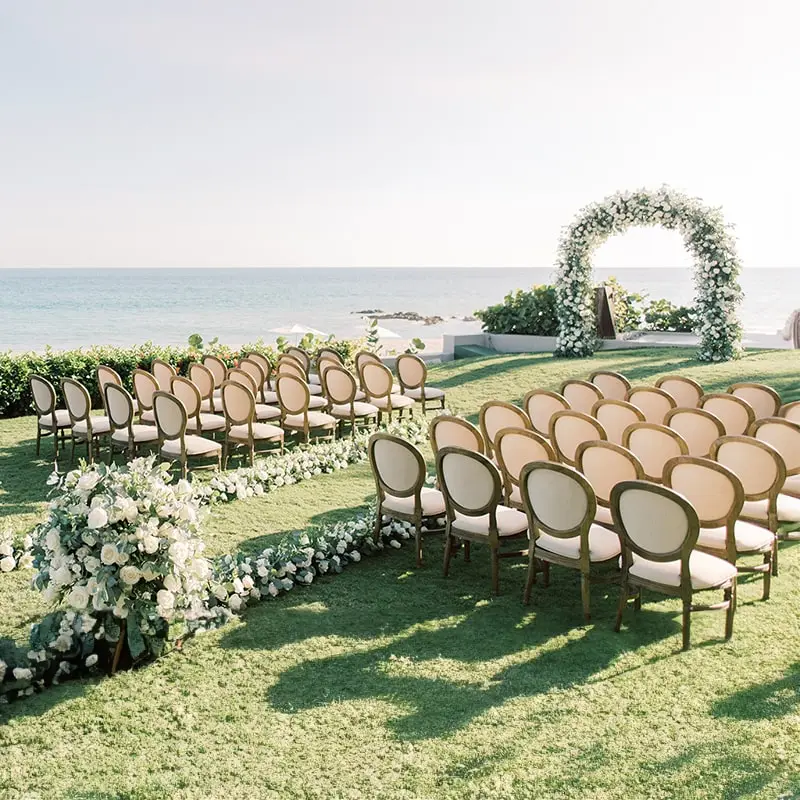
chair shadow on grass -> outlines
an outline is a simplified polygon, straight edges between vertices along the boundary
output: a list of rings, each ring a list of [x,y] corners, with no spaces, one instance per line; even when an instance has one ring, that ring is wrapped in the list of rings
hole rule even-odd
[[[788,668],[783,677],[766,683],[757,683],[716,702],[711,710],[715,717],[724,717],[741,720],[760,720],[773,719],[796,714],[800,711],[800,661]]]
[[[275,709],[289,713],[343,701],[378,699],[393,703],[399,712],[386,724],[399,739],[412,741],[449,735],[491,709],[517,697],[541,695],[584,683],[607,668],[623,653],[661,639],[678,636],[680,624],[675,615],[645,608],[637,614],[636,624],[617,635],[612,629],[619,588],[597,586],[593,593],[594,622],[583,628],[578,575],[570,570],[555,570],[550,588],[536,587],[531,607],[521,603],[525,566],[504,564],[501,574],[502,596],[489,600],[489,556],[476,547],[470,565],[458,559],[449,578],[441,576],[438,548],[426,569],[414,570],[411,552],[401,551],[389,562],[379,556],[366,561],[346,583],[322,586],[307,601],[301,591],[277,604],[253,610],[242,624],[222,638],[221,647],[270,650],[327,637],[326,652],[340,640],[347,643],[348,652],[320,658],[310,655],[278,676],[277,682],[268,690],[267,701]],[[478,680],[473,676],[492,661],[512,656],[514,662]]]

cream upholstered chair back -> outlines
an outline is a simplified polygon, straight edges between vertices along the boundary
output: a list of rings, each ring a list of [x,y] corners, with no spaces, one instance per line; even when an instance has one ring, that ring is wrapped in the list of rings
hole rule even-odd
[[[35,375],[31,375],[29,380],[35,408],[38,416],[52,415],[55,409],[57,401],[55,389],[51,382],[41,376]]]
[[[307,372],[301,362],[293,357],[283,354],[278,360],[276,368],[277,375],[288,374],[293,375],[307,382],[308,376]]]
[[[645,415],[640,409],[630,403],[623,400],[609,399],[598,400],[592,410],[592,414],[601,424],[605,430],[609,441],[621,445],[623,432],[627,427],[635,422],[645,421]]]
[[[201,395],[196,385],[189,379],[175,375],[172,379],[170,387],[173,395],[182,402],[189,418],[197,416],[200,412],[201,400]]]
[[[260,364],[254,359],[245,358],[240,360],[239,364],[239,368],[249,374],[255,384],[256,388],[255,396],[258,397],[262,394],[264,384],[266,380],[266,376]]]
[[[786,480],[786,467],[783,459],[777,450],[769,444],[752,437],[727,435],[713,443],[710,454],[711,458],[731,470],[739,479],[745,493],[745,500],[750,501],[775,498]]]
[[[325,392],[332,404],[337,405],[348,405],[355,401],[357,390],[356,380],[350,371],[332,361],[328,361],[329,366],[325,367],[324,371],[320,369],[321,378]]]
[[[489,401],[484,403],[479,412],[479,421],[480,429],[484,439],[487,455],[491,456],[494,451],[495,437],[500,430],[506,428],[531,429],[531,423],[527,414],[519,407],[503,401]]]
[[[252,376],[247,372],[239,368],[229,368],[226,380],[234,382],[244,386],[250,390],[255,395],[258,390],[256,383]]]
[[[84,420],[91,414],[91,398],[86,388],[76,380],[68,378],[64,378],[61,383],[62,391],[69,416],[72,423]]]
[[[483,437],[479,429],[466,420],[455,416],[442,414],[434,417],[429,426],[429,437],[434,456],[444,447],[456,447],[481,453],[485,453],[485,447]]]
[[[244,384],[229,380],[222,383],[221,392],[223,410],[229,425],[244,425],[252,422],[255,416],[255,398],[251,389]]]
[[[189,365],[188,377],[197,388],[200,394],[202,400],[208,400],[213,396],[215,385],[215,379],[213,373],[205,366],[197,362],[194,362]]]
[[[216,356],[210,355],[206,355],[203,359],[202,364],[210,371],[214,378],[214,387],[219,388],[224,380],[226,380],[227,370],[227,366],[221,359]]]
[[[158,390],[153,397],[153,407],[160,440],[166,440],[183,439],[186,430],[187,420],[186,410],[182,402],[172,394]]]
[[[151,367],[151,372],[158,382],[160,387],[170,387],[172,377],[176,376],[177,372],[172,365],[161,359],[157,358],[153,360]]]
[[[134,415],[134,404],[132,396],[125,388],[113,382],[107,382],[103,388],[106,412],[109,418],[111,426],[116,429],[129,429],[132,423]]]
[[[115,384],[119,386],[123,385],[120,375],[111,367],[104,365],[99,365],[96,370],[96,375],[98,387],[101,397],[105,398],[104,388],[107,383]]]
[[[713,442],[718,438],[726,434],[723,422],[709,412],[702,409],[677,407],[667,414],[664,424],[681,435],[687,444],[689,455],[704,458],[708,456]]]
[[[307,374],[311,365],[311,359],[308,353],[303,348],[296,346],[289,346],[284,352],[284,354],[297,360],[301,365],[306,373]]]
[[[625,400],[638,408],[644,415],[645,421],[663,425],[667,413],[676,406],[676,399],[670,394],[662,389],[647,386],[631,387]]]
[[[372,434],[368,446],[368,455],[377,486],[384,496],[388,494],[395,497],[407,497],[418,494],[421,490],[426,476],[426,470],[424,458],[417,448],[409,442],[399,437],[383,432]]]
[[[625,400],[627,392],[631,387],[630,381],[619,373],[605,370],[596,370],[589,377],[589,382],[595,385],[602,393],[605,398],[623,401]]]
[[[343,363],[330,358],[326,357],[321,359],[317,363],[317,368],[321,383],[324,388],[325,382],[325,373],[332,367],[337,367],[344,368]]]
[[[782,456],[785,466],[787,476],[795,475],[800,473],[800,425],[780,417],[772,417],[757,420],[753,424],[749,432],[753,437],[772,446]]]
[[[521,474],[520,483],[523,505],[528,515],[532,530],[541,530],[553,536],[567,538],[587,533],[596,513],[596,499],[591,485],[583,475],[571,467],[553,462],[538,461],[527,464]]]
[[[623,446],[632,451],[640,461],[644,469],[646,479],[658,483],[662,483],[664,466],[669,459],[677,456],[688,455],[688,446],[681,436],[675,431],[665,426],[647,422],[638,422],[628,427],[623,434]]]
[[[562,395],[548,390],[534,389],[527,393],[523,401],[523,406],[531,422],[533,430],[545,437],[549,437],[549,427],[552,416],[559,411],[570,409],[570,404]]]
[[[272,368],[270,361],[264,354],[256,351],[250,351],[245,354],[246,358],[256,362],[261,368],[262,372],[265,376],[265,380],[269,378]]]
[[[777,415],[793,422],[800,423],[800,401],[795,401],[782,405],[780,409]]]
[[[344,366],[344,361],[340,353],[335,349],[327,347],[319,348],[316,358],[317,358],[318,369],[321,362],[326,361],[332,361],[340,365]]]
[[[697,540],[700,525],[697,513],[687,499],[671,489],[645,481],[625,481],[616,485],[612,491],[611,500],[612,515],[623,542],[623,552],[627,549],[650,561],[666,562],[678,560],[682,561],[681,579],[687,582],[691,580],[688,568],[688,558]]]
[[[607,440],[607,435],[602,425],[595,419],[587,414],[572,410],[558,412],[552,417],[550,425],[550,440],[560,461],[571,466],[576,466],[577,449],[580,444],[587,441],[602,440]]]
[[[698,406],[720,419],[724,426],[727,435],[744,435],[755,420],[755,413],[751,405],[741,398],[727,393],[711,393],[703,396]]]
[[[153,407],[153,397],[155,393],[160,388],[158,382],[153,375],[143,370],[138,369],[133,371],[133,381],[134,393],[140,410],[151,410]]]
[[[587,381],[574,379],[570,379],[563,382],[560,389],[560,393],[567,401],[571,409],[578,411],[589,415],[596,402],[604,397],[602,391],[595,385]]]
[[[764,384],[748,382],[742,382],[731,385],[728,389],[728,393],[745,401],[752,407],[757,420],[763,418],[776,416],[781,406],[781,399],[779,394],[772,388]]]
[[[670,459],[664,466],[664,484],[687,498],[697,512],[702,527],[718,527],[734,523],[741,511],[745,496],[743,487],[738,478],[731,470],[719,463],[706,458],[687,456]]]
[[[297,415],[307,413],[310,402],[310,394],[307,382],[293,374],[285,373],[279,373],[276,382],[276,391],[281,409],[285,415]]]
[[[528,464],[535,461],[557,461],[555,451],[548,440],[534,431],[515,428],[509,428],[498,431],[495,441],[495,456],[505,483],[506,501],[511,502],[515,498],[511,495],[520,485],[520,476],[524,467]]]
[[[655,382],[655,386],[669,393],[676,401],[677,407],[686,408],[693,408],[698,407],[700,399],[705,393],[703,387],[696,381],[688,377],[676,375],[668,375],[660,378]]]
[[[413,354],[404,353],[399,355],[396,360],[396,370],[398,379],[402,388],[407,389],[411,389],[418,388],[425,385],[427,374],[427,368],[424,361],[418,356]]]
[[[356,353],[354,357],[354,362],[357,374],[360,376],[363,365],[369,363],[382,364],[380,357],[372,352],[363,350]]]
[[[437,453],[437,472],[446,507],[449,521],[453,521],[456,513],[474,517],[490,514],[489,530],[496,529],[496,510],[502,499],[502,485],[499,471],[491,461],[482,454],[455,447],[444,447]]]
[[[590,483],[600,504],[606,507],[610,504],[611,491],[616,484],[628,480],[643,480],[645,476],[644,469],[640,461],[632,452],[617,444],[607,441],[598,440],[583,442],[578,446],[576,454],[577,467]]]
[[[370,398],[378,398],[387,397],[391,394],[393,383],[393,377],[391,371],[381,362],[375,362],[367,360],[361,363],[361,382],[362,388]]]

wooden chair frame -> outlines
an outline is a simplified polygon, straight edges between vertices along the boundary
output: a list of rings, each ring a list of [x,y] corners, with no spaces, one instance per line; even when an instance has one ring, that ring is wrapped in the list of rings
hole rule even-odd
[[[582,412],[571,410],[567,410],[562,412],[558,412],[552,416],[550,424],[550,434],[549,439],[553,447],[560,462],[572,467],[576,466],[576,460],[567,456],[560,447],[555,433],[559,420],[564,417],[574,418],[579,419],[587,423],[594,428],[597,434],[596,439],[588,440],[583,441],[597,441],[595,440],[607,441],[607,435],[602,425],[594,418]]]
[[[225,425],[222,455],[222,469],[226,470],[231,447],[248,447],[250,467],[254,467],[257,448],[257,443],[264,442],[270,445],[278,443],[280,453],[284,453],[284,431],[277,427],[279,434],[266,438],[255,437],[252,424],[257,423],[255,416],[255,397],[252,391],[245,385],[237,382],[228,380],[221,385],[223,410],[225,418]],[[230,386],[239,387],[249,400],[249,413],[243,418],[235,417],[225,402],[226,387]],[[243,425],[247,425],[247,436],[243,438],[232,435],[232,428]]]
[[[153,411],[152,395],[149,406],[140,394],[138,389],[136,377],[140,376],[142,380],[148,382],[153,389],[153,394],[161,389],[156,378],[150,372],[140,369],[135,369],[132,374],[133,392],[137,405],[141,424],[155,424],[155,419],[151,422],[142,420],[143,413],[147,411]]]
[[[311,397],[307,383],[293,374],[278,374],[276,380],[276,386],[281,412],[281,427],[290,432],[302,433],[306,444],[310,442],[311,431],[317,432],[326,430],[330,431],[328,437],[331,441],[335,440],[337,424],[335,418],[330,417],[330,421],[320,425],[311,425],[309,418],[309,405]],[[285,398],[281,395],[280,386],[287,381],[294,381],[303,388],[305,395],[305,402],[302,407],[292,409],[285,405]],[[300,428],[288,424],[286,420],[290,416],[303,416],[303,424]],[[319,412],[326,416],[325,412]]]
[[[66,442],[65,432],[69,430],[71,438],[71,419],[68,423],[59,424],[57,418],[57,397],[55,388],[50,381],[38,375],[31,375],[29,381],[34,408],[36,412],[37,422],[36,447],[36,457],[40,455],[41,436],[54,435],[54,460],[57,461],[59,452],[59,435],[63,446]],[[34,381],[40,383],[49,396],[50,401],[47,407],[39,406],[34,389]],[[41,417],[50,417],[49,423],[45,423],[41,421]]]
[[[781,417],[794,422],[800,422],[800,400],[783,404],[779,409],[777,416]]]
[[[664,425],[670,429],[675,430],[670,424],[671,420],[675,417],[684,414],[688,414],[700,416],[712,423],[716,427],[718,435],[717,438],[726,435],[724,425],[721,420],[712,413],[696,407],[681,407],[679,406],[670,410],[667,414],[664,421]],[[689,442],[680,432],[676,430],[684,439],[689,447]],[[697,457],[707,458],[709,453]]]
[[[503,481],[504,497],[504,504],[514,508],[523,509],[522,501],[516,502],[512,501],[511,497],[514,487],[520,489],[520,478],[522,471],[515,477],[509,469],[504,458],[501,445],[504,437],[516,435],[528,439],[538,445],[544,450],[548,460],[554,462],[558,459],[551,443],[540,434],[532,430],[513,428],[504,428],[497,432],[495,439],[495,457]],[[541,459],[533,459],[538,461]]]
[[[580,379],[567,379],[560,384],[559,393],[569,402],[571,410],[582,411],[576,408],[573,402],[567,398],[566,391],[567,387],[572,386],[579,386],[585,389],[588,389],[590,393],[594,394],[594,399],[587,410],[581,413],[588,413],[598,400],[605,399],[602,391],[594,384],[588,381]]]
[[[484,440],[485,450],[485,454],[491,459],[494,453],[494,446],[493,439],[489,436],[486,425],[486,413],[491,408],[502,408],[510,412],[520,420],[520,429],[532,430],[532,424],[529,417],[525,411],[519,407],[509,402],[496,400],[491,400],[484,403],[479,410],[479,427]],[[498,428],[498,431],[503,428]]]
[[[744,430],[740,433],[729,434],[726,426],[726,435],[745,435],[752,425],[755,420],[755,412],[752,406],[740,397],[726,392],[719,392],[717,393],[709,393],[702,396],[699,402],[699,408],[706,411],[705,406],[709,400],[724,400],[728,402],[732,402],[739,406],[745,413],[747,417],[747,421]],[[719,417],[721,421],[725,424],[721,417]]]
[[[669,407],[662,418],[657,424],[663,424],[666,415],[671,410],[677,407],[677,402],[675,398],[666,391],[657,387],[644,385],[637,385],[630,388],[627,393],[625,398],[626,402],[637,407],[633,399],[637,393],[648,393],[653,394],[663,399],[668,403]],[[647,416],[643,409],[640,409],[645,417],[645,421],[653,421],[647,420]]]
[[[750,389],[755,390],[769,397],[772,401],[773,407],[769,413],[760,418],[756,412],[756,419],[772,417],[777,416],[782,405],[782,401],[778,392],[768,385],[756,382],[740,382],[730,385],[727,390],[727,393],[737,396],[736,391],[742,389]],[[744,397],[739,397],[742,399],[749,403]],[[755,407],[751,405],[752,406],[755,413]]]
[[[663,479],[663,464],[662,471],[657,475],[652,475],[647,473],[647,469],[644,465],[644,459],[635,452],[630,446],[630,441],[632,434],[639,430],[647,429],[651,430],[655,430],[673,439],[676,443],[680,451],[680,455],[688,456],[688,446],[686,442],[680,434],[664,425],[648,422],[639,422],[628,426],[623,433],[623,447],[631,451],[639,460],[645,470],[645,479],[656,484],[661,484]]]
[[[419,389],[421,394],[420,398],[411,398],[421,405],[424,415],[429,410],[428,403],[433,403],[432,410],[445,409],[445,395],[443,392],[441,397],[433,397],[429,398],[425,396],[425,390],[428,372],[427,366],[423,359],[416,355],[408,353],[404,353],[397,356],[395,364],[395,370],[400,388],[400,394],[405,395],[410,390]],[[401,365],[406,361],[411,361],[421,368],[422,374],[421,380],[417,384],[406,383],[401,374]]]
[[[632,386],[629,380],[623,374],[613,371],[600,369],[592,372],[588,377],[588,382],[596,385],[606,399],[624,400],[627,392]],[[609,395],[602,389],[600,384],[594,381],[598,378],[608,378],[611,383],[618,383],[622,388],[621,396],[617,398]]]
[[[603,426],[607,436],[609,435],[608,428],[598,417],[598,410],[611,406],[621,407],[628,411],[632,412],[638,421],[645,421],[645,417],[642,411],[630,402],[623,400],[619,400],[611,398],[604,398],[596,402],[592,409],[591,416],[596,419]]]
[[[378,423],[382,422],[385,414],[390,422],[393,414],[397,410],[399,420],[402,419],[406,410],[413,417],[415,403],[410,406],[394,406],[392,395],[393,395],[394,377],[390,369],[380,361],[366,364],[362,364],[360,368],[360,384],[362,389],[366,395],[367,402],[371,402],[375,399],[387,398],[387,408],[383,409],[379,408]],[[373,391],[375,387],[369,387],[367,382],[364,377],[365,369],[367,365],[379,367],[383,371],[385,376],[388,375],[388,387],[385,393],[377,393]]]
[[[430,445],[433,452],[434,461],[438,453],[439,447],[437,443],[435,431],[438,426],[443,423],[457,425],[462,427],[470,433],[475,439],[477,446],[476,452],[485,453],[485,443],[481,432],[478,427],[469,422],[468,420],[452,415],[441,414],[434,417],[429,426],[429,435]]]
[[[110,466],[113,461],[114,452],[126,452],[129,460],[131,460],[141,453],[142,449],[149,449],[158,444],[158,440],[136,442],[133,428],[135,416],[134,398],[123,386],[109,381],[104,384],[103,391],[105,409],[109,419],[111,431],[109,438],[109,451],[108,462]],[[128,411],[126,423],[121,425],[115,420],[110,411],[111,405],[109,398],[110,392],[117,392],[128,406]],[[118,430],[122,430],[126,432],[127,441],[123,444],[114,441],[113,433]],[[148,430],[152,430],[152,426],[147,426]]]
[[[676,407],[683,408],[694,408],[698,407],[699,400],[705,393],[704,389],[696,380],[680,375],[669,374],[660,377],[655,382],[655,387],[661,389],[669,394],[669,391],[663,389],[663,385],[669,382],[678,382],[690,387],[693,392],[697,395],[694,405],[684,405],[680,399],[674,395],[672,395],[676,403]]]
[[[541,389],[533,389],[526,393],[523,399],[522,407],[529,417],[531,424],[531,429],[543,436],[549,437],[549,418],[548,421],[548,429],[545,431],[538,427],[534,421],[534,416],[531,412],[530,406],[532,401],[537,397],[547,397],[562,405],[561,410],[571,410],[570,404],[562,395],[557,392]]]
[[[374,413],[364,414],[356,414],[355,404],[358,393],[358,383],[354,375],[347,369],[339,363],[333,363],[319,373],[324,396],[328,399],[329,407],[329,414],[334,406],[349,406],[349,417],[336,417],[340,436],[345,422],[349,422],[351,430],[351,436],[355,437],[359,422],[362,428],[368,428],[376,425],[380,411],[376,406]],[[352,390],[348,398],[334,397],[328,386],[328,372],[340,373],[347,376],[352,383]]]
[[[690,621],[692,612],[711,610],[724,610],[726,614],[725,639],[730,639],[733,632],[733,624],[736,605],[736,576],[721,586],[696,591],[709,591],[719,588],[723,589],[723,602],[709,605],[697,605],[692,602],[694,591],[692,587],[689,559],[699,534],[700,522],[696,512],[690,503],[681,495],[668,488],[645,481],[623,481],[614,487],[611,498],[612,514],[620,534],[622,546],[622,569],[621,592],[614,630],[620,632],[623,613],[631,596],[635,599],[635,609],[640,611],[643,588],[671,596],[680,597],[682,604],[682,647],[684,651],[690,649]],[[680,506],[686,515],[688,528],[687,534],[679,548],[666,554],[649,551],[634,542],[628,533],[620,512],[620,502],[624,493],[630,490],[642,490],[668,498]],[[654,582],[631,575],[632,552],[650,561],[665,562],[681,560],[680,585],[676,587]],[[638,592],[630,593],[631,587],[638,587]]]
[[[99,454],[101,439],[106,438],[110,439],[110,432],[96,432],[93,427],[91,397],[85,386],[76,380],[69,378],[62,378],[61,383],[62,394],[65,399],[65,405],[69,415],[72,429],[71,437],[72,445],[70,463],[74,462],[75,444],[86,443],[87,460],[90,464],[94,462],[95,454]],[[83,396],[86,411],[84,416],[74,416],[65,388],[68,384],[77,388]],[[86,435],[75,431],[75,424],[85,420],[87,424]]]

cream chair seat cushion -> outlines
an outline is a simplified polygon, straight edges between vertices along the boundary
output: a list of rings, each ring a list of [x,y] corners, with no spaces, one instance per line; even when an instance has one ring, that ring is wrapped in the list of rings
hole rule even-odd
[[[315,428],[334,427],[337,421],[333,416],[319,411],[307,411],[308,421],[309,428]],[[287,415],[284,419],[283,423],[284,427],[303,429],[304,425],[304,418],[301,413],[296,415]]]
[[[425,399],[439,399],[444,398],[445,392],[437,388],[429,386],[425,386],[424,389]],[[422,387],[413,388],[407,389],[403,392],[403,396],[410,397],[415,400],[421,400],[423,391]]]
[[[225,419],[223,416],[209,413],[200,413],[200,428],[204,431],[213,431],[225,429]],[[197,431],[197,421],[195,417],[187,419],[187,431]]]
[[[768,529],[752,523],[737,519],[734,526],[734,534],[737,551],[741,553],[752,552],[767,552],[772,549],[775,537]],[[726,526],[711,528],[701,528],[696,546],[725,552],[727,545]]]
[[[277,392],[264,388],[264,403],[271,405],[277,405],[279,401],[278,400]]]
[[[280,427],[264,423],[255,422],[252,426],[253,438],[256,440],[263,440],[280,439],[284,437],[284,432]],[[229,438],[241,441],[249,441],[248,426],[245,424],[232,426],[229,431]]]
[[[140,422],[146,423],[155,424],[155,417],[154,412],[151,408],[150,410],[142,411],[140,418]]]
[[[391,395],[391,406],[395,409],[414,407],[414,400],[410,397],[398,394],[398,395]],[[381,397],[379,398],[371,398],[369,402],[377,407],[381,410],[387,410],[389,407],[390,399],[386,397]]]
[[[54,413],[57,427],[62,428],[70,427],[71,423],[68,411],[65,409],[56,409]],[[52,416],[48,414],[49,415],[43,415],[39,417],[39,424],[50,427],[53,421]]]
[[[613,520],[610,508],[602,506],[598,503],[594,520],[594,523],[605,526],[613,526]]]
[[[307,384],[309,392],[312,396],[318,396],[322,394],[322,389],[321,385],[317,383],[313,383],[309,382]]]
[[[308,373],[308,383],[319,386],[321,385],[321,383],[319,375],[315,373]]]
[[[264,404],[255,404],[255,414],[258,421],[270,420],[279,418],[281,414],[280,407]]]
[[[133,424],[131,427],[133,435],[133,441],[136,443],[142,443],[156,441],[158,438],[158,430],[154,426],[138,424]],[[121,429],[113,431],[112,440],[117,443],[128,443],[128,434],[127,430]]]
[[[591,562],[601,562],[616,558],[621,554],[620,540],[616,533],[598,525],[592,524],[589,531],[589,558]],[[544,554],[551,553],[555,555],[578,560],[580,556],[580,536],[575,536],[567,538],[562,538],[541,532],[536,540],[536,551]]]
[[[521,504],[522,500],[520,487],[512,484],[511,491],[509,497],[509,502],[515,504]]]
[[[212,403],[210,399],[206,399],[201,401],[200,412],[213,413],[212,407]]]
[[[445,503],[442,493],[435,489],[427,487],[422,487],[420,497],[423,517],[439,516],[445,514]],[[413,515],[414,511],[414,497],[397,497],[387,494],[382,504],[382,511],[391,512]]]
[[[93,435],[104,434],[110,432],[111,428],[108,416],[99,416],[91,415],[91,421],[92,431]],[[80,420],[73,425],[73,432],[82,435],[86,435],[87,431],[87,420]]]
[[[212,440],[196,435],[186,435],[184,439],[185,441],[186,451],[189,456],[208,455],[221,451],[221,444]],[[181,446],[179,438],[165,441],[161,449],[162,453],[172,456],[180,456],[181,452]]]
[[[787,476],[787,477],[781,491],[790,495],[800,496],[800,474]]]
[[[376,415],[379,411],[377,407],[369,403],[363,402],[353,402],[353,412],[356,417],[364,417]],[[351,414],[351,409],[350,405],[333,405],[330,410],[331,415],[342,418],[349,419]]]
[[[800,498],[796,498],[789,495],[779,494],[777,500],[777,514],[779,522],[800,522]],[[745,501],[740,513],[740,517],[748,520],[767,521],[768,517],[768,498],[763,500],[751,501]]]
[[[327,407],[328,403],[327,399],[321,396],[315,395],[311,395],[309,398],[309,409],[316,410]]]
[[[222,397],[222,393],[221,388],[216,388],[213,392],[213,398],[215,402],[215,404],[219,401],[220,405],[221,403]]]
[[[731,580],[738,573],[736,567],[723,559],[700,551],[693,551],[689,558],[689,568],[691,576],[691,585],[694,590],[702,590],[721,586]],[[680,574],[681,564],[680,560],[661,562],[650,561],[633,554],[633,559],[630,569],[631,575],[644,580],[672,587],[680,587]]]
[[[498,532],[500,536],[512,536],[522,534],[528,530],[528,521],[526,516],[522,511],[498,504],[496,515]],[[489,531],[490,518],[488,514],[476,517],[464,515],[459,512],[455,512],[455,519],[453,524],[455,529],[454,533],[457,535],[459,530],[470,533],[484,535],[488,537]]]

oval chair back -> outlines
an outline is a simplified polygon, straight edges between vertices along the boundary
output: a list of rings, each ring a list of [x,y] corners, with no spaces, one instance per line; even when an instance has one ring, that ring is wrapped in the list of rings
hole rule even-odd
[[[596,440],[583,442],[578,446],[576,454],[577,468],[586,478],[593,488],[598,505],[606,509],[610,509],[610,500],[613,487],[622,481],[631,480],[645,480],[644,468],[639,460],[630,450],[609,441]],[[610,511],[601,520],[598,516],[598,523],[611,527]]]
[[[325,387],[325,377],[326,373],[330,368],[335,367],[346,369],[342,363],[329,358],[320,359],[317,364],[318,374],[320,378],[320,382],[323,388],[323,392],[327,397],[327,391]]]
[[[469,517],[481,517],[485,515],[489,516],[488,539],[496,545],[499,537],[497,525],[497,507],[502,503],[502,481],[498,470],[492,462],[482,454],[455,447],[444,447],[437,453],[437,473],[444,498],[448,520],[451,524],[456,522],[456,513]]]
[[[344,361],[340,353],[335,349],[327,347],[323,347],[318,350],[316,357],[319,370],[319,364],[323,361],[332,361],[344,367]]]
[[[96,370],[96,378],[101,401],[105,408],[105,393],[104,388],[107,383],[111,383],[119,386],[123,385],[120,375],[112,368],[105,365],[99,365]]]
[[[756,420],[776,416],[781,406],[781,397],[773,388],[764,384],[749,382],[742,382],[731,385],[728,389],[728,393],[745,401],[753,408]]]
[[[559,411],[570,410],[570,403],[559,393],[541,389],[534,389],[527,393],[523,401],[523,406],[531,422],[533,430],[543,436],[549,437],[549,427],[552,416]]]
[[[354,359],[355,368],[357,375],[361,375],[363,364],[370,363],[382,364],[381,358],[372,352],[363,350],[356,353]]]
[[[186,409],[181,401],[173,395],[167,392],[159,390],[153,394],[153,407],[160,443],[169,440],[179,440],[183,451],[187,420]]]
[[[391,371],[381,362],[368,361],[361,363],[361,385],[368,398],[377,398],[390,397],[393,384],[393,377]]]
[[[686,442],[689,455],[694,457],[707,458],[710,452],[711,446],[715,440],[726,434],[723,422],[705,409],[677,407],[667,414],[664,424],[681,435]]]
[[[153,360],[151,367],[151,372],[161,387],[170,387],[172,377],[177,376],[177,372],[173,366],[162,359],[157,358]]]
[[[645,415],[641,410],[632,404],[623,400],[609,399],[598,400],[592,410],[592,415],[603,427],[608,437],[608,441],[618,445],[622,445],[622,435],[626,427],[636,422],[645,421]]]
[[[563,382],[560,389],[560,393],[567,401],[572,410],[591,415],[591,411],[597,401],[604,398],[602,391],[595,385],[587,381],[574,379],[570,379]]]
[[[785,464],[787,479],[800,474],[800,425],[780,417],[771,417],[757,420],[751,426],[749,435],[760,441],[771,445],[781,456]],[[796,494],[800,483],[796,481],[788,483],[794,483],[792,494]]]
[[[688,446],[681,436],[675,431],[665,426],[647,422],[639,422],[631,425],[623,432],[623,446],[633,452],[641,463],[644,469],[646,479],[656,483],[662,483],[664,466],[669,459],[677,456],[688,455]]]
[[[307,372],[298,360],[290,356],[283,356],[277,361],[276,371],[277,375],[288,374],[293,375],[307,383],[308,377]]]
[[[123,387],[113,382],[107,382],[104,386],[104,398],[106,411],[112,430],[123,430],[128,433],[129,439],[132,435],[132,427],[134,415],[134,401],[129,392]]]
[[[234,382],[244,386],[249,389],[254,396],[257,392],[257,385],[251,374],[242,369],[238,368],[229,368],[226,380]]]
[[[724,425],[726,435],[745,435],[755,420],[755,413],[751,405],[741,398],[727,393],[711,393],[703,396],[700,400],[699,407],[717,417]]]
[[[144,370],[136,369],[133,373],[133,383],[134,393],[140,411],[153,411],[153,396],[160,388],[158,382],[153,375]]]
[[[746,503],[768,499],[768,515],[767,519],[770,529],[774,532],[777,527],[777,497],[786,479],[786,467],[783,459],[777,450],[769,444],[752,437],[727,435],[717,440],[712,446],[710,457],[730,469],[739,479],[744,490]]]
[[[504,497],[506,504],[520,508],[523,506],[520,487],[520,476],[524,467],[533,461],[556,461],[555,451],[548,440],[534,431],[515,428],[505,428],[498,432],[495,439],[495,454],[504,483]]]
[[[677,406],[675,398],[663,389],[646,386],[631,387],[625,400],[640,409],[647,422],[663,425],[667,413]]]
[[[223,409],[228,429],[234,426],[247,425],[249,430],[249,435],[252,436],[252,426],[255,416],[255,396],[249,387],[243,383],[228,380],[222,383],[221,392]]]
[[[307,374],[311,365],[311,359],[308,353],[302,348],[298,346],[291,346],[286,348],[283,354],[293,358],[299,362]]]
[[[694,408],[698,407],[700,399],[705,393],[703,387],[696,381],[687,377],[676,375],[666,375],[658,379],[655,383],[656,388],[660,388],[670,394],[676,400],[676,407],[685,408]]]
[[[368,455],[376,485],[376,491],[381,505],[387,496],[395,498],[414,498],[414,508],[421,508],[420,496],[426,477],[426,468],[423,456],[413,444],[399,437],[383,432],[377,432],[370,437],[368,445]]]
[[[781,406],[778,413],[779,416],[793,422],[800,423],[800,401],[794,401]]]
[[[350,371],[330,360],[328,366],[320,370],[320,374],[324,392],[331,403],[338,406],[351,406],[355,401],[358,388],[355,378]]]
[[[90,416],[91,410],[91,399],[88,390],[80,383],[74,379],[64,378],[61,382],[62,393],[64,397],[66,407],[72,424],[85,420]]]
[[[52,417],[52,425],[56,426],[55,415],[55,411],[57,403],[56,392],[52,383],[43,377],[36,375],[31,375],[29,381],[34,405],[38,417],[47,416]]]
[[[499,431],[505,428],[515,428],[529,431],[532,427],[531,422],[527,414],[519,407],[505,401],[489,401],[484,403],[479,412],[479,425],[485,444],[487,456],[491,457],[494,452],[495,437]]]
[[[218,389],[226,378],[227,372],[227,367],[224,361],[217,356],[209,355],[203,356],[202,364],[212,373],[214,380],[214,388]]]
[[[550,440],[558,457],[559,461],[573,467],[577,465],[577,449],[580,444],[587,441],[607,440],[607,435],[602,425],[595,419],[587,414],[572,410],[558,412],[552,417],[550,425]]]
[[[409,389],[416,389],[424,386],[427,378],[427,368],[424,361],[418,356],[413,354],[404,353],[397,356],[395,368],[399,384],[403,393]]]
[[[283,416],[303,415],[307,413],[310,401],[310,394],[307,383],[302,379],[293,374],[287,373],[279,373],[276,382],[276,391]]]
[[[199,416],[201,408],[201,395],[196,385],[190,379],[178,376],[174,376],[170,383],[171,392],[176,398],[180,400],[186,410],[187,418],[195,418]]]
[[[480,430],[468,421],[459,417],[443,414],[433,418],[430,424],[429,431],[430,444],[435,458],[440,449],[447,447],[456,447],[484,454],[485,450],[485,444]]]
[[[255,351],[250,351],[245,354],[246,358],[256,362],[260,367],[265,377],[265,381],[269,379],[272,371],[272,366],[269,358],[262,353]]]
[[[255,397],[259,398],[263,401],[263,393],[266,380],[266,376],[260,364],[255,359],[245,358],[240,360],[239,364],[239,368],[248,373],[253,380],[256,386],[256,390]]]
[[[631,386],[630,381],[619,373],[611,371],[601,370],[597,370],[590,375],[588,380],[600,390],[605,398],[623,401],[626,399],[626,395]]]
[[[189,364],[188,377],[197,388],[200,394],[201,402],[208,401],[209,405],[209,410],[213,412],[215,407],[213,399],[215,384],[215,379],[213,373],[203,364],[196,362]]]

